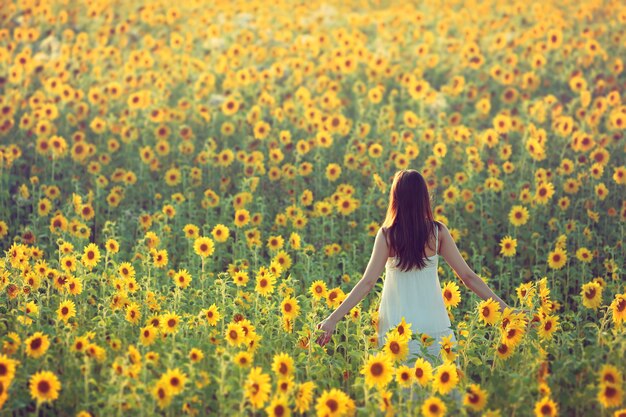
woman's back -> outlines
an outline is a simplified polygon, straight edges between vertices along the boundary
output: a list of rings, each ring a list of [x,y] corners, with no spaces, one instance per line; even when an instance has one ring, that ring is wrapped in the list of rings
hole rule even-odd
[[[411,329],[414,333],[426,333],[435,339],[450,334],[451,323],[445,307],[437,271],[438,265],[438,230],[436,226],[436,233],[435,254],[425,259],[427,266],[421,269],[414,269],[407,271],[403,271],[397,267],[398,258],[394,256],[389,258],[386,264],[384,281],[379,310],[379,346],[383,346],[385,336],[388,330],[399,324],[404,316],[407,324],[412,324]],[[411,351],[415,351],[417,346],[413,345]]]

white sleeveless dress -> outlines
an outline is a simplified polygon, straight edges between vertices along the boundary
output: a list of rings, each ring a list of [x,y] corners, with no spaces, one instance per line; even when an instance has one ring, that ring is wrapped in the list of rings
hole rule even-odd
[[[378,342],[379,349],[385,344],[387,331],[399,324],[404,316],[406,324],[412,324],[411,331],[418,334],[425,333],[435,339],[427,349],[428,353],[441,360],[440,347],[439,341],[445,336],[452,334],[452,342],[456,343],[456,338],[445,306],[437,270],[438,266],[438,231],[436,227],[436,252],[433,256],[426,258],[427,266],[420,270],[415,268],[406,272],[396,268],[398,257],[389,258],[386,264],[385,277],[378,314],[379,319]],[[410,340],[409,345],[409,354],[406,361],[412,364],[417,356],[422,356],[421,349],[421,340]],[[434,363],[426,357],[429,362]]]

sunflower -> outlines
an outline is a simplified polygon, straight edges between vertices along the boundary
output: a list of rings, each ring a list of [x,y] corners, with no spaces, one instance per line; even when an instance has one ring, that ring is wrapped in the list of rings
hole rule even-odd
[[[360,373],[365,375],[365,383],[370,387],[376,385],[380,388],[384,388],[393,378],[393,365],[390,357],[385,352],[380,352],[375,355],[370,355]]]
[[[534,197],[534,201],[538,204],[545,205],[555,193],[554,185],[549,182],[544,182],[539,185],[537,189]]]
[[[457,344],[451,339],[455,336],[453,334],[449,334],[449,335],[442,337],[439,342],[441,346],[440,350],[441,354],[446,360],[450,361],[454,361],[456,357],[457,353],[451,349]]]
[[[598,375],[598,384],[607,384],[622,385],[622,373],[618,368],[613,365],[609,364],[604,364],[601,368]]]
[[[597,394],[597,399],[604,408],[608,408],[620,406],[623,400],[623,388],[621,384],[603,383],[599,385],[599,390]]]
[[[505,236],[500,242],[501,250],[500,252],[502,255],[507,257],[514,256],[516,253],[517,240],[509,236]]]
[[[41,356],[46,352],[50,345],[48,336],[40,332],[36,332],[24,341],[27,356],[34,358],[37,358]]]
[[[173,397],[169,384],[165,381],[161,379],[155,384],[152,390],[152,396],[156,399],[158,407],[162,410],[170,404]]]
[[[555,269],[560,269],[564,266],[567,261],[567,252],[564,248],[557,247],[549,253],[548,258],[548,264],[550,268]]]
[[[72,317],[76,316],[76,310],[75,303],[71,300],[66,300],[61,302],[57,311],[57,318],[64,321],[66,323]]]
[[[181,269],[174,274],[173,278],[174,284],[180,288],[187,288],[192,280],[191,274],[185,269]]]
[[[411,340],[413,333],[412,328],[411,330],[412,324],[413,323],[407,323],[404,316],[401,319],[400,323],[395,326],[395,329],[399,335],[405,337],[409,340]]]
[[[284,317],[285,318],[293,320],[299,315],[300,307],[296,298],[290,297],[286,297],[281,303],[281,311]]]
[[[126,305],[126,310],[125,319],[130,323],[135,325],[139,323],[139,321],[141,318],[141,313],[139,305],[137,302],[132,302]]]
[[[577,250],[575,255],[579,261],[587,263],[591,262],[593,258],[593,254],[586,248],[582,247]]]
[[[29,380],[29,386],[31,397],[36,400],[38,404],[44,402],[51,402],[57,399],[59,395],[59,391],[61,388],[61,384],[56,375],[49,371],[40,371],[31,376]]]
[[[454,362],[445,362],[437,367],[433,376],[433,388],[443,395],[447,393],[451,390],[458,384],[459,378],[456,366]]]
[[[213,254],[214,250],[214,243],[211,238],[202,236],[195,239],[194,244],[194,252],[203,258],[205,258]]]
[[[124,279],[128,279],[134,277],[136,273],[134,267],[128,262],[122,262],[118,268],[118,272]]]
[[[211,233],[215,240],[220,243],[224,242],[229,238],[230,234],[228,227],[222,224],[218,224],[213,228]]]
[[[463,399],[463,404],[474,411],[481,411],[485,407],[487,400],[487,391],[483,390],[478,384],[472,383],[467,387],[467,391]]]
[[[276,281],[276,277],[271,273],[269,273],[262,275],[257,274],[255,291],[259,294],[264,297],[269,297],[274,291],[274,286]]]
[[[536,417],[556,417],[558,414],[558,408],[556,404],[550,397],[546,396],[541,399],[535,403],[534,412]]]
[[[345,416],[348,411],[348,403],[349,397],[342,391],[335,388],[328,390],[324,390],[317,400],[315,408],[317,416],[334,417]]]
[[[244,336],[243,330],[238,322],[230,322],[227,327],[225,333],[226,341],[232,346],[237,346],[244,342]]]
[[[406,387],[410,387],[411,384],[415,382],[413,376],[413,372],[411,368],[405,365],[401,365],[396,371],[396,380],[399,386]]]
[[[248,210],[246,209],[238,209],[235,213],[234,222],[235,226],[240,228],[246,225],[247,225],[250,220],[250,214]]]
[[[594,281],[583,284],[581,292],[582,301],[583,305],[587,308],[593,309],[597,309],[602,303],[602,286]]]
[[[119,244],[116,240],[111,238],[110,240],[109,238],[105,244],[105,247],[107,251],[108,252],[114,254],[118,252],[119,250]]]
[[[509,220],[512,225],[516,227],[522,226],[522,225],[526,224],[529,218],[529,213],[527,208],[523,206],[519,205],[514,205],[511,209],[509,213]]]
[[[555,331],[559,328],[559,323],[558,325],[559,316],[546,315],[540,319],[540,324],[538,328],[538,332],[539,336],[543,339],[550,339]]]
[[[236,354],[233,358],[233,362],[242,368],[251,366],[253,360],[252,356],[249,352],[245,351],[241,351]]]
[[[218,307],[214,304],[212,304],[208,309],[204,310],[203,311],[202,313],[206,319],[209,325],[214,326],[216,326],[221,317],[221,315],[219,312]]]
[[[446,415],[447,408],[444,402],[440,398],[433,396],[426,399],[423,403],[421,407],[421,412],[424,417],[442,417]]]
[[[309,291],[315,300],[320,300],[327,295],[328,291],[327,287],[325,282],[321,280],[316,280],[318,281],[313,281],[313,282],[309,288]]]
[[[612,318],[613,322],[617,325],[621,325],[626,319],[626,292],[621,294],[616,294],[614,299],[610,305],[610,307],[612,314]]]
[[[490,297],[489,299],[483,301],[478,305],[479,319],[485,324],[493,325],[497,322],[501,315],[500,311],[500,305]]]
[[[15,371],[16,367],[21,361],[14,360],[3,354],[0,354],[0,383],[4,382],[8,385],[13,379],[15,375]]]
[[[173,369],[169,369],[161,376],[161,380],[167,383],[170,392],[175,395],[180,394],[184,390],[184,386],[187,380],[186,374],[182,372],[177,368]]]
[[[172,334],[178,332],[178,325],[180,321],[180,316],[175,313],[169,312],[164,314],[161,324],[161,330],[164,335]]]
[[[413,366],[413,374],[416,380],[421,386],[425,386],[432,380],[433,374],[433,369],[432,364],[423,358],[418,356]]]
[[[272,369],[279,377],[286,377],[292,375],[294,368],[294,360],[288,354],[284,353],[280,353],[273,356]]]
[[[285,395],[279,394],[274,397],[271,401],[269,405],[264,409],[269,417],[291,417],[291,412],[289,408],[289,404]]]
[[[248,399],[254,408],[261,408],[268,399],[271,389],[270,376],[262,372],[262,368],[258,367],[252,367],[244,384],[244,397]]]
[[[183,227],[183,231],[184,233],[186,238],[191,239],[195,239],[199,237],[199,227],[193,224],[187,224]]]
[[[313,395],[313,391],[316,385],[313,381],[307,381],[299,384],[298,385],[295,396],[295,401],[296,411],[302,414],[308,411],[310,407],[312,400]]]
[[[142,345],[147,346],[148,346],[154,343],[158,334],[158,329],[151,325],[148,325],[141,329],[140,334],[140,341]]]
[[[442,290],[443,299],[446,307],[455,307],[461,302],[460,291],[459,286],[453,282],[449,281],[445,283],[445,284]]]
[[[152,253],[153,257],[154,266],[157,268],[164,268],[168,263],[168,253],[166,249],[161,249],[163,250],[156,250]]]
[[[386,354],[392,359],[396,362],[403,361],[407,356],[409,352],[409,347],[408,345],[409,341],[407,337],[399,334],[397,331],[392,331],[388,336],[385,344],[383,349]]]
[[[518,345],[521,341],[525,332],[526,325],[524,321],[519,320],[515,320],[508,323],[502,331],[501,338],[501,342],[512,348]]]

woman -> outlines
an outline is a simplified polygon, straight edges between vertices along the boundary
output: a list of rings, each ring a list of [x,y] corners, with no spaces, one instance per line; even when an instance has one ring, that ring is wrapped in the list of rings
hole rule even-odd
[[[379,348],[384,344],[387,331],[400,323],[403,317],[414,333],[425,333],[436,339],[427,349],[431,355],[441,358],[439,341],[447,335],[454,344],[456,340],[445,306],[437,272],[439,254],[452,267],[463,283],[482,299],[493,298],[500,306],[500,312],[507,306],[465,262],[446,226],[433,220],[428,191],[425,180],[419,172],[411,169],[399,171],[395,174],[390,192],[390,198],[385,220],[376,236],[370,260],[363,276],[339,307],[327,318],[316,326],[324,332],[316,340],[322,347],[329,341],[337,323],[373,288],[383,270],[386,271],[379,310],[378,341]],[[415,359],[415,355],[421,356],[421,340],[410,340],[409,345],[409,359]]]

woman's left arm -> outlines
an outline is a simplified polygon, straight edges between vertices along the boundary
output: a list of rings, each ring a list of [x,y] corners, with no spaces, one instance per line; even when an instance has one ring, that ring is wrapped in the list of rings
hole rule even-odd
[[[328,342],[337,322],[338,322],[372,290],[385,267],[389,253],[387,244],[381,228],[379,228],[375,240],[371,256],[365,271],[362,277],[337,309],[332,313],[323,321],[316,326],[319,329],[325,330],[325,334],[321,335],[318,341],[322,346]]]

